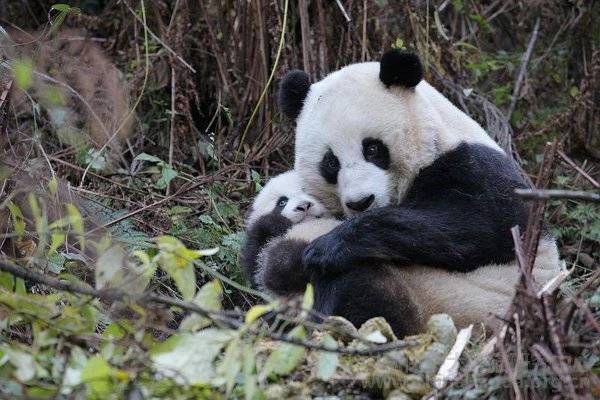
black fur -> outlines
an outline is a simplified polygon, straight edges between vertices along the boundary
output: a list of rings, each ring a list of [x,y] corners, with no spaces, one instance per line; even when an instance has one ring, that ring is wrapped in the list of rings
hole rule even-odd
[[[383,53],[380,63],[380,72],[379,77],[386,87],[397,85],[412,88],[416,86],[423,78],[423,68],[418,56],[416,54],[395,49]]]
[[[382,169],[385,170],[389,169],[390,161],[389,149],[381,140],[372,138],[365,138],[362,142],[363,151],[363,155],[366,161],[370,162]]]
[[[505,263],[515,259],[510,228],[516,225],[525,226],[528,213],[525,203],[514,194],[514,189],[528,187],[509,157],[487,146],[463,143],[453,150],[441,156],[417,175],[403,202],[399,205],[389,206],[366,211],[347,221],[330,232],[313,241],[304,251],[303,260],[305,266],[311,274],[336,274],[358,265],[381,263],[408,264],[421,264],[465,272],[490,263]]]
[[[373,268],[365,267],[359,268],[340,275],[332,276],[317,276],[312,281],[315,291],[315,302],[313,307],[316,312],[325,316],[336,315],[342,316],[358,327],[370,318],[381,316],[385,318],[398,337],[418,333],[422,327],[423,322],[420,318],[421,312],[412,300],[410,292],[403,282],[397,269],[389,266],[378,266]],[[264,269],[258,274],[261,281],[257,283],[280,296],[298,295],[304,292],[307,284],[310,280],[302,265],[302,253],[308,243],[302,240],[284,239],[268,249],[269,258],[266,264],[260,267]]]
[[[278,213],[271,213],[260,218],[247,229],[246,236],[246,240],[241,253],[241,263],[247,278],[253,287],[256,287],[255,277],[256,271],[256,260],[259,253],[269,240],[282,235],[292,226],[292,221]]]
[[[341,166],[339,160],[330,148],[324,155],[319,165],[319,169],[320,173],[328,183],[333,184],[337,184],[337,177]]]
[[[305,99],[310,89],[310,80],[308,75],[304,71],[298,70],[292,70],[286,74],[280,83],[278,97],[279,106],[282,112],[288,117],[295,120],[300,113]]]
[[[421,318],[421,312],[411,298],[410,292],[402,280],[397,269],[390,266],[383,266],[369,267],[364,265],[341,275],[316,277],[313,281],[315,292],[315,298],[314,309],[325,315],[337,315],[342,316],[358,327],[371,318],[378,316],[384,317],[399,338],[420,332],[423,326]]]
[[[257,282],[258,286],[261,286],[278,295],[285,296],[292,294],[299,294],[305,291],[309,278],[304,269],[302,263],[302,253],[308,242],[300,240],[288,239],[284,239],[269,248],[269,256],[267,262],[260,267],[263,268],[260,275],[262,282]]]

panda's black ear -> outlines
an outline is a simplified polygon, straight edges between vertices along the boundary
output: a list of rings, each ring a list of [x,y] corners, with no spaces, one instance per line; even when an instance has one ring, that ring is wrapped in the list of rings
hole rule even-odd
[[[279,86],[278,99],[280,109],[288,117],[295,120],[301,112],[304,101],[310,89],[310,83],[309,76],[304,71],[298,70],[293,70],[288,72],[281,81]]]
[[[423,78],[423,69],[419,58],[416,54],[395,49],[392,49],[383,54],[380,63],[380,68],[379,79],[388,87],[398,85],[413,89]]]

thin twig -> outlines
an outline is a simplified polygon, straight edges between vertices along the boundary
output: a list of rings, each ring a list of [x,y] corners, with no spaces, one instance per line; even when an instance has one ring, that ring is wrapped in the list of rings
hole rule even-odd
[[[136,20],[140,22],[145,28],[150,35],[163,47],[177,59],[182,64],[192,72],[195,73],[198,72],[187,62],[178,54],[162,40],[151,30],[147,27],[145,19],[140,18],[137,14],[127,3],[123,1],[123,3]]]
[[[600,189],[600,184],[580,167],[569,157],[563,152],[561,150],[557,150],[557,152],[562,159],[570,166],[574,169],[582,176],[592,184],[595,188]]]
[[[535,202],[529,211],[528,221],[524,237],[524,252],[526,259],[526,270],[528,274],[531,274],[536,259],[539,240],[541,236],[543,220],[545,208],[545,202]],[[555,141],[545,145],[542,162],[540,168],[535,184],[537,189],[546,189],[550,184],[554,170],[554,162],[559,142]]]
[[[513,90],[511,102],[507,112],[506,118],[509,122],[516,105],[520,93],[522,85],[526,72],[529,61],[533,48],[538,36],[540,23],[540,19],[541,18],[537,17],[527,48],[521,59],[521,63],[518,75]]]
[[[575,399],[579,397],[576,394],[575,389],[568,367],[565,363],[565,356],[563,352],[563,345],[560,336],[559,327],[554,314],[554,302],[551,295],[546,294],[542,296],[542,301],[544,314],[548,328],[550,338],[550,342],[554,350],[556,357],[554,358],[558,361],[559,367],[562,372],[560,377],[563,382],[568,388],[572,398]]]
[[[517,381],[515,373],[512,367],[511,367],[507,352],[504,346],[503,340],[498,340],[496,343],[496,347],[500,353],[502,362],[506,370],[507,374],[512,386],[516,400],[520,400],[523,398]],[[499,337],[499,333],[497,332],[496,336]]]
[[[175,102],[176,90],[176,83],[175,70],[172,64],[171,67],[171,106],[170,131],[169,142],[168,159],[168,163],[171,168],[173,167],[174,139],[175,131],[175,117],[176,113],[175,108],[176,100]],[[168,197],[171,183],[169,182],[166,189],[166,194]]]
[[[521,189],[515,189],[515,194],[525,199],[539,200],[560,199],[583,200],[597,203],[600,202],[600,194],[584,191],[562,190],[555,189],[547,190]]]
[[[347,12],[346,11],[340,0],[336,0],[336,3],[338,7],[341,11],[347,23],[351,23],[351,19]]]

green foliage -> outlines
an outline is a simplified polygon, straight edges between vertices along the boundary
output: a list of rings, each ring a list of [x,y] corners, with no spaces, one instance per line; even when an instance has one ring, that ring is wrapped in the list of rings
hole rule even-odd
[[[15,78],[15,82],[18,88],[25,91],[31,87],[33,83],[33,62],[28,59],[23,60],[15,60],[13,66],[13,70]]]
[[[145,153],[142,153],[136,156],[134,160],[141,161],[147,161],[155,164],[155,168],[150,168],[145,171],[147,172],[154,173],[158,172],[160,176],[153,186],[158,189],[166,189],[169,185],[172,180],[178,176],[178,173],[170,165],[159,158]]]
[[[191,210],[183,208],[171,209],[169,212],[172,222],[169,234],[191,244],[209,247],[218,247],[220,251],[213,256],[205,258],[200,261],[208,268],[225,273],[229,277],[238,282],[245,282],[239,263],[239,256],[245,235],[241,227],[241,212],[238,204],[227,199],[222,196],[223,188],[215,184],[207,193],[210,200],[211,210],[195,218],[189,218]]]
[[[319,354],[317,362],[316,371],[316,377],[321,380],[326,381],[330,380],[335,372],[339,361],[339,357],[337,353],[324,351]],[[322,338],[321,344],[325,347],[334,350],[338,348],[337,342],[331,335],[327,334]]]
[[[80,14],[82,12],[79,8],[71,6],[67,4],[59,3],[51,6],[50,11],[55,11],[58,13],[51,19],[51,26],[50,33],[53,34],[61,27],[64,21],[68,14],[72,13],[76,14]]]
[[[263,379],[264,379],[272,374],[277,375],[287,375],[294,371],[299,364],[304,360],[306,348],[298,345],[287,343],[280,343],[275,349],[267,360],[262,375]],[[287,336],[288,338],[301,340],[306,339],[306,329],[302,326],[296,326]]]

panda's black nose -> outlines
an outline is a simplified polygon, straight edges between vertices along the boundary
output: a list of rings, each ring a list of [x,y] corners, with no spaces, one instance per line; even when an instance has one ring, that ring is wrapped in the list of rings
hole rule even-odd
[[[351,202],[353,201],[347,202],[346,201],[346,206],[351,210],[360,212],[366,210],[373,202],[375,197],[372,193],[371,195],[363,198],[357,201]]]
[[[308,201],[305,201],[301,203],[294,209],[297,211],[303,212],[307,212],[310,208],[312,205],[312,203]]]

